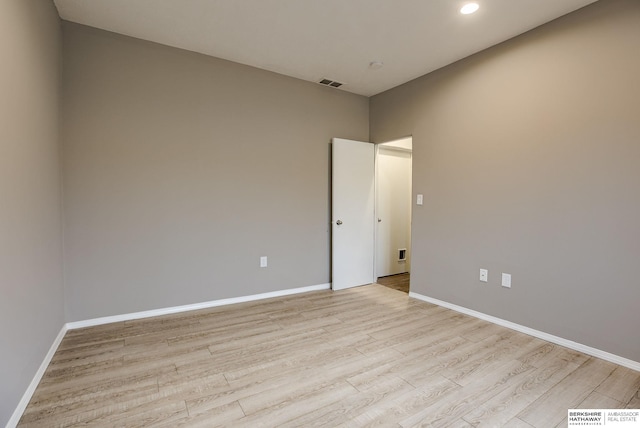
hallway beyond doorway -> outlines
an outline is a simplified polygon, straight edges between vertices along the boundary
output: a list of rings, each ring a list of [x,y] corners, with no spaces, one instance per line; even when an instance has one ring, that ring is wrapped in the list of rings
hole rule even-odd
[[[410,279],[410,273],[402,273],[378,278],[376,283],[405,293],[409,293]]]

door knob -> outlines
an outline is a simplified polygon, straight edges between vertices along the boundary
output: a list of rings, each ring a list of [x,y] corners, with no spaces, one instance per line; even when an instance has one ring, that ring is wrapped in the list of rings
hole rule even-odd
[[[341,225],[344,223],[340,220],[337,220],[336,223],[337,225]]]
[[[382,222],[382,219],[380,218],[378,218],[377,222],[378,220],[378,223]]]

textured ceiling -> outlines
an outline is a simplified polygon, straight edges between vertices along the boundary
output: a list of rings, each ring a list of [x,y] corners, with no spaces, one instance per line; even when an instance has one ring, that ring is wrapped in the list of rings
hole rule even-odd
[[[452,0],[54,0],[62,19],[225,59],[313,82],[326,78],[344,83],[340,89],[367,96],[377,94],[513,37],[595,1],[591,0],[478,0],[481,9],[473,15],[460,15],[459,8],[468,1]],[[372,61],[384,62],[383,67],[376,70],[369,67]]]

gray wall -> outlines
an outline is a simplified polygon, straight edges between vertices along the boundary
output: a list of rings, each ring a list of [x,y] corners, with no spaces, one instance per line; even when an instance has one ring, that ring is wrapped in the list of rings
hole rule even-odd
[[[58,112],[60,37],[60,23],[52,2],[43,1],[4,0],[0,2],[0,359],[0,426],[4,426],[10,417],[64,323],[60,178],[58,155]]]
[[[332,137],[368,140],[369,99],[241,65],[65,22],[63,26],[64,58],[62,121],[65,221],[66,292],[68,321],[85,319],[328,283],[329,279],[329,144]],[[269,268],[259,269],[259,256],[269,256]]]
[[[638,266],[640,259],[640,29],[640,3],[636,0],[604,0],[479,54],[372,98],[371,103],[371,138],[378,142],[413,134],[414,173],[413,192],[425,194],[425,206],[413,206],[413,240],[412,291],[472,309],[639,361],[640,289]],[[512,273],[512,289],[500,287],[500,272]],[[478,269],[489,268],[489,284],[478,282]]]

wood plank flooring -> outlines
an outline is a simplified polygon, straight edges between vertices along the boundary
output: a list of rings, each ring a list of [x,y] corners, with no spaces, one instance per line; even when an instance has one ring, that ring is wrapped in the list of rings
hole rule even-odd
[[[377,278],[377,284],[379,284],[405,293],[409,293],[410,289],[410,273],[403,273],[399,274],[382,277]]]
[[[61,344],[20,421],[19,427],[114,426],[141,427],[203,427],[222,426],[245,427],[352,427],[375,426],[402,427],[434,426],[547,427],[565,426],[567,408],[640,408],[640,373],[556,345],[434,305],[411,299],[404,293],[376,284],[337,292],[324,291],[69,331]]]

